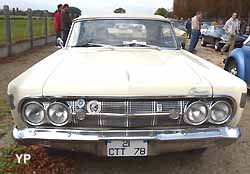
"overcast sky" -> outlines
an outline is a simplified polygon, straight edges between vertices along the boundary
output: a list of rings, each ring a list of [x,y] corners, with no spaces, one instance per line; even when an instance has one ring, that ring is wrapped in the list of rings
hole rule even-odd
[[[108,14],[112,13],[115,8],[121,7],[126,9],[128,14],[136,14],[140,15],[141,14],[150,15],[154,13],[157,8],[162,7],[173,10],[172,9],[173,5],[173,0],[0,0],[0,6],[2,9],[3,5],[8,5],[11,7],[9,8],[18,7],[21,9],[25,9],[29,8],[36,9],[46,9],[52,12],[55,11],[56,5],[60,3],[67,3],[72,6],[75,6],[81,9],[83,14],[88,15]]]

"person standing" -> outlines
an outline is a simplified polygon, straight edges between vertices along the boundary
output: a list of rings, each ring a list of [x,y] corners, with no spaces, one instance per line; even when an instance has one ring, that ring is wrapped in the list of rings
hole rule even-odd
[[[186,23],[186,28],[188,37],[190,40],[191,36],[192,26],[191,20],[189,17]]]
[[[227,21],[223,28],[225,31],[229,36],[227,43],[225,44],[221,51],[222,56],[224,52],[229,48],[229,52],[233,50],[234,48],[235,43],[236,39],[236,34],[238,34],[240,29],[240,25],[238,20],[237,17],[237,13],[233,13],[232,17]]]
[[[242,35],[246,33],[247,23],[244,19],[242,19],[240,25],[240,34]]]
[[[195,49],[197,44],[199,40],[200,34],[201,24],[202,16],[202,12],[199,11],[195,14],[197,15],[193,17],[192,20],[192,24],[191,39],[189,48],[189,52],[194,53],[194,55],[197,51]]]
[[[70,29],[72,22],[72,20],[70,16],[69,10],[69,6],[68,4],[64,4],[63,7],[61,15],[61,28],[63,32],[63,38],[64,44],[65,46]]]
[[[60,3],[57,7],[57,9],[54,14],[53,17],[54,30],[56,34],[56,46],[59,46],[61,45],[58,45],[57,40],[59,38],[61,38],[61,12],[63,5],[61,4]]]

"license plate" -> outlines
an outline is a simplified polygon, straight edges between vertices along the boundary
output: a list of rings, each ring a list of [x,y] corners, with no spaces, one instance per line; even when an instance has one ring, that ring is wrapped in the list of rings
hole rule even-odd
[[[147,156],[148,146],[148,145],[147,141],[141,140],[113,140],[107,142],[107,156],[111,157],[134,156]]]

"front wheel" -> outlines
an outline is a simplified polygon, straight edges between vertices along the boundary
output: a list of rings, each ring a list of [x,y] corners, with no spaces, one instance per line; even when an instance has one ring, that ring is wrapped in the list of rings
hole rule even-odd
[[[221,49],[221,47],[219,41],[220,40],[216,40],[215,45],[214,47],[216,51],[220,51]]]
[[[205,40],[203,36],[201,40],[201,45],[202,47],[206,47],[207,46],[207,42]]]
[[[233,60],[231,60],[231,62],[230,60],[226,66],[226,70],[230,73],[235,76],[238,76],[238,70],[236,62]]]

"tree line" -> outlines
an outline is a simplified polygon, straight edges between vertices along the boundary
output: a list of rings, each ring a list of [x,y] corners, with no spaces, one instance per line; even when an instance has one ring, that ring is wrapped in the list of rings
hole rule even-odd
[[[18,8],[14,8],[10,9],[10,15],[17,16],[26,16],[28,15],[28,11],[26,10],[21,10]],[[55,12],[49,12],[48,10],[32,10],[32,16],[38,17],[42,17],[44,16],[44,12],[46,11],[47,15],[50,17],[52,17],[54,13]],[[75,7],[70,7],[70,14],[73,18],[77,17],[81,15],[81,10],[79,8]],[[0,9],[0,15],[3,15],[4,14],[3,10]]]
[[[173,9],[174,11],[174,15],[179,18],[183,17],[185,18],[194,16],[196,11],[201,11],[204,13],[204,17],[210,19],[225,19],[229,18],[232,14],[233,12],[237,12],[240,16],[242,18],[249,18],[250,16],[250,0],[174,0],[174,5]]]

